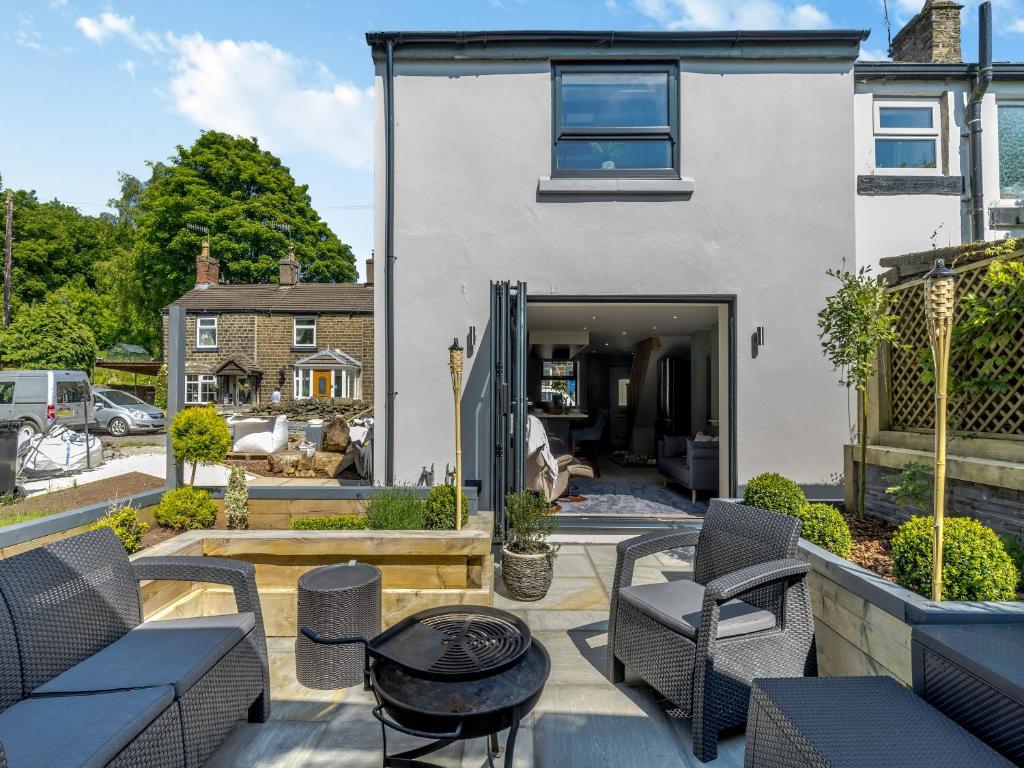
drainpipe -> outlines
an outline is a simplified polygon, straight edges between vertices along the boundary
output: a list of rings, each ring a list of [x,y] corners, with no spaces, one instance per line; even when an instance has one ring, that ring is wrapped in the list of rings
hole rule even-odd
[[[386,398],[385,429],[385,469],[386,485],[393,486],[395,482],[394,451],[395,430],[394,407],[396,395],[394,369],[394,270],[395,266],[394,241],[394,109],[393,88],[394,84],[393,39],[386,40],[386,67],[384,88],[385,104],[385,252],[385,376]]]
[[[992,33],[991,2],[986,1],[979,6],[979,61],[968,106],[971,198],[971,234],[974,241],[984,240],[986,227],[983,182],[982,131],[982,102],[993,77],[992,54]]]

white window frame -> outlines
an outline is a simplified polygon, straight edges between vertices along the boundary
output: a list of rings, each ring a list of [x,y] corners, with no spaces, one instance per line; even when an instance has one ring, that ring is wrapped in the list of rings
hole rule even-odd
[[[940,98],[899,99],[875,98],[873,102],[873,120],[872,153],[875,172],[880,175],[942,175],[942,150],[941,143],[942,132]],[[933,140],[935,149],[935,168],[902,168],[886,167],[878,165],[875,149],[877,140],[896,139],[915,139],[920,140],[929,138]],[[880,122],[880,112],[882,108],[919,108],[930,107],[932,111],[932,128],[882,128]]]
[[[294,316],[293,321],[293,347],[307,349],[312,349],[316,347],[317,325],[317,318],[314,314],[304,316]],[[300,321],[309,321],[301,323],[302,328],[309,328],[311,322],[313,333],[313,341],[308,344],[300,344],[298,340],[298,332],[300,327]]]
[[[186,395],[185,400],[186,404],[195,405],[216,402],[216,376],[209,374],[193,374],[191,375],[186,375]],[[189,391],[193,387],[196,393],[194,398],[190,397]],[[203,399],[203,394],[204,388],[208,388],[207,395],[209,399]]]
[[[309,368],[295,368],[293,375],[293,398],[297,400],[302,399],[307,399],[312,397],[312,377],[313,371]],[[303,387],[304,383],[306,387],[304,395],[303,393]]]
[[[1004,197],[1000,172],[1001,168],[1001,145],[1002,137],[999,135],[996,142],[996,160],[995,167],[996,171],[997,185],[999,192],[999,201],[1003,202],[1015,204],[1019,198],[1015,197]],[[998,124],[998,109],[1002,107],[1014,107],[1024,109],[1024,100],[1015,98],[997,100],[997,126]]]
[[[197,316],[196,321],[196,349],[217,349],[218,345],[218,320],[217,316]],[[214,341],[213,345],[205,345],[201,343],[201,336],[204,321],[212,321],[212,326]]]
[[[361,399],[361,369],[353,367],[332,368],[331,391],[333,397],[348,399]]]

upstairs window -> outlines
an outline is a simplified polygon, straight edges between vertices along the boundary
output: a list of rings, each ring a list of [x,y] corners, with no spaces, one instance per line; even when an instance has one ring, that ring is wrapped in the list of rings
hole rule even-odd
[[[874,106],[875,167],[888,173],[925,174],[939,174],[939,146],[940,126],[938,100],[913,101],[875,100]]]
[[[1000,195],[1002,199],[1024,200],[1024,103],[1018,104],[1000,104],[998,109],[999,159]]]
[[[293,346],[298,347],[315,347],[316,343],[316,318],[311,316],[296,316],[293,322]]]
[[[217,347],[217,317],[198,317],[196,320],[196,347],[199,349],[212,349]]]
[[[558,177],[676,177],[679,171],[678,122],[678,79],[676,66],[672,64],[641,64],[573,65],[556,65],[554,72],[553,159],[552,175]]]

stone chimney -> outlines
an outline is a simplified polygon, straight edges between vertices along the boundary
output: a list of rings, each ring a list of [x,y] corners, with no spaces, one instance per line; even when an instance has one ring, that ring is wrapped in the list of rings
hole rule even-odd
[[[961,63],[960,15],[963,5],[952,0],[926,0],[923,9],[915,15],[893,39],[889,51],[894,62],[907,63]]]
[[[293,285],[298,282],[299,274],[299,267],[293,250],[290,250],[287,256],[283,258],[279,261],[279,285]]]
[[[366,262],[365,273],[365,284],[371,287],[374,283],[374,256],[372,251],[371,256]]]
[[[201,250],[196,259],[196,286],[216,285],[219,284],[219,262],[216,258],[211,256],[209,242],[204,239],[201,244]]]

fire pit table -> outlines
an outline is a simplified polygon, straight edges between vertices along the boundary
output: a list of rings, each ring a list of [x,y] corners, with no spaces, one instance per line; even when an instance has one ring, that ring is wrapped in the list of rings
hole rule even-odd
[[[322,637],[305,625],[300,631],[315,644],[334,645],[361,643],[365,646],[366,680],[378,703],[372,712],[383,728],[384,766],[430,766],[417,759],[459,740],[488,737],[489,760],[501,754],[497,739],[498,732],[510,729],[503,754],[506,768],[512,767],[516,737],[522,718],[532,710],[540,696],[550,671],[550,657],[541,643],[532,637],[524,622],[507,612],[483,606],[448,606],[420,611],[375,637]],[[387,750],[387,733],[389,729],[431,741],[423,746],[390,756]]]

